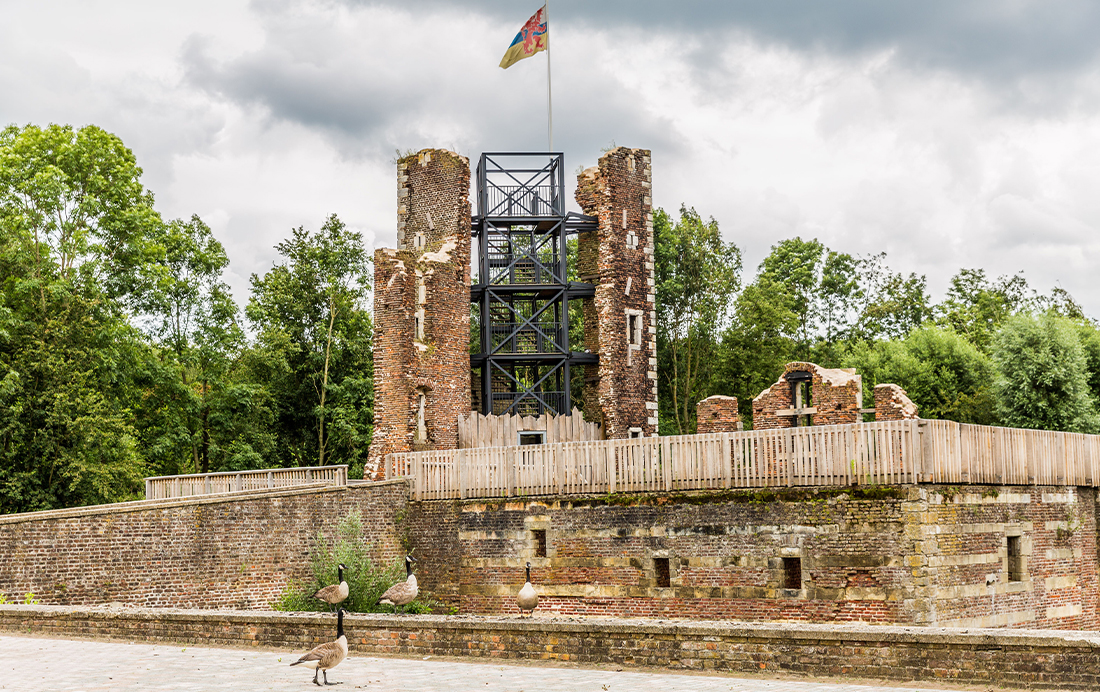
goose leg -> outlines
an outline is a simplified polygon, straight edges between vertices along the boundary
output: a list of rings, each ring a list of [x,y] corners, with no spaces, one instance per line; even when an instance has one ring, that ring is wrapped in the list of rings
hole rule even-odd
[[[327,679],[327,670],[323,672],[324,676],[324,684],[327,685],[336,685],[343,684],[340,682],[329,682]]]
[[[320,669],[315,669],[315,675],[313,681],[314,685],[321,686],[321,684],[318,679],[318,673],[321,672]]]

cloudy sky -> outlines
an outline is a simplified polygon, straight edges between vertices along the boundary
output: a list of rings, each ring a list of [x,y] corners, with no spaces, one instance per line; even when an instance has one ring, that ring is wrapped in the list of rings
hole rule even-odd
[[[937,299],[959,267],[982,267],[994,275],[1022,271],[1041,292],[1058,285],[1073,293],[1092,316],[1100,317],[1100,233],[1100,4],[1090,0],[756,1],[552,0],[555,143],[570,170],[590,165],[610,143],[653,149],[655,204],[674,210],[683,202],[718,220],[726,237],[743,249],[746,267],[754,269],[773,243],[796,235],[818,238],[833,249],[859,254],[886,253],[891,268],[925,274]],[[162,214],[171,219],[199,213],[231,254],[231,283],[239,300],[247,296],[248,276],[272,266],[274,245],[298,225],[315,228],[333,212],[379,247],[395,243],[396,205],[394,151],[444,146],[475,159],[482,150],[545,149],[546,66],[543,54],[502,71],[496,65],[519,27],[538,7],[538,1],[197,0],[169,3],[88,0],[23,2],[0,0],[0,123],[95,123],[119,135],[135,152]]]

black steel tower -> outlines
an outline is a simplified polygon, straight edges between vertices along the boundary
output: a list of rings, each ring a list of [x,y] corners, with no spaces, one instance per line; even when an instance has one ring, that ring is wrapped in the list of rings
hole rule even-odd
[[[540,415],[545,412],[567,414],[571,411],[570,366],[597,363],[598,355],[571,351],[569,340],[569,300],[594,296],[594,284],[569,281],[568,237],[579,232],[596,231],[597,218],[565,211],[563,158],[561,153],[484,153],[477,167],[477,213],[471,221],[477,249],[471,291],[472,321],[478,333],[472,346],[471,365],[475,387],[474,399],[483,414]]]

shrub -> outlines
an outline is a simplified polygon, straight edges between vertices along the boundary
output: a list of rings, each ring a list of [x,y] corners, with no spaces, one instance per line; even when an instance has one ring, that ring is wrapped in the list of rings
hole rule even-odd
[[[391,607],[374,605],[386,589],[405,578],[404,559],[384,567],[376,566],[368,556],[370,546],[362,536],[362,515],[357,511],[351,511],[338,523],[335,543],[331,544],[320,531],[311,554],[311,579],[292,581],[273,606],[278,611],[330,611],[332,606],[311,597],[316,591],[328,585],[337,583],[338,565],[342,563],[347,568],[343,575],[349,586],[349,597],[340,605],[350,612],[391,612]],[[405,609],[409,612],[429,612],[438,604],[425,591]]]

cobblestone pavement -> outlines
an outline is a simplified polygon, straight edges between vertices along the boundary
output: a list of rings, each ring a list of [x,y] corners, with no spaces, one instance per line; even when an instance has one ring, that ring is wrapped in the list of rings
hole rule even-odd
[[[300,653],[239,649],[216,649],[160,645],[0,636],[0,690],[27,692],[107,692],[139,690],[189,691],[312,690],[312,670],[288,667]],[[894,687],[842,682],[815,682],[644,671],[533,665],[506,665],[431,659],[417,660],[352,656],[329,674],[330,681],[343,683],[338,689],[423,692],[523,692],[636,692],[686,690],[702,692],[883,692],[887,691],[930,692],[944,688]]]

